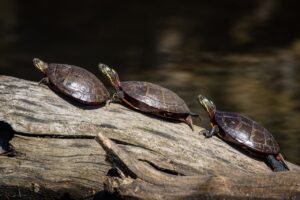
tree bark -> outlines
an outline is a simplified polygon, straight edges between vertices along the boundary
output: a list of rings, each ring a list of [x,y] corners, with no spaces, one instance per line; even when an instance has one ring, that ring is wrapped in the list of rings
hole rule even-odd
[[[198,133],[205,129],[196,126],[194,132],[184,123],[173,122],[134,111],[120,104],[114,104],[98,106],[83,106],[60,94],[56,93],[43,84],[5,76],[0,76],[0,137],[0,154],[0,198],[42,198],[47,199],[60,198],[65,195],[75,199],[103,197],[103,191],[109,191],[125,198],[152,199],[195,199],[200,197],[204,199],[219,198],[243,198],[247,199],[258,198],[269,198],[278,199],[299,197],[300,187],[300,167],[288,162],[291,172],[273,173],[263,160],[255,159],[216,137],[205,139],[203,135]],[[94,139],[99,132],[98,141],[103,148],[100,147]]]

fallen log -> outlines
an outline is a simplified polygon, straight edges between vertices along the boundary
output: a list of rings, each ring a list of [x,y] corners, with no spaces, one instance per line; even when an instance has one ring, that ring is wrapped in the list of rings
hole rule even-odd
[[[276,199],[291,198],[299,195],[300,187],[300,167],[288,162],[291,172],[275,173],[261,160],[254,159],[216,137],[206,140],[200,132],[204,129],[196,126],[194,132],[184,123],[171,122],[134,111],[118,104],[103,105],[98,107],[92,106],[82,106],[61,95],[54,92],[46,86],[33,82],[6,76],[0,76],[0,139],[0,154],[0,198],[6,197],[47,199],[60,198],[65,195],[75,199],[100,197],[106,191],[114,192],[123,197],[135,197],[139,199],[166,199],[174,197],[191,199],[200,197],[211,198],[219,197],[242,198],[272,198]],[[115,149],[101,148],[94,139],[99,132],[119,150],[117,154]],[[119,156],[120,152],[124,152],[137,166],[124,162],[124,157]],[[112,167],[116,167],[119,177],[110,176]],[[284,193],[286,196],[279,195]]]
[[[239,173],[231,171],[225,172],[221,175],[216,174],[210,175],[199,175],[185,176],[166,173],[156,169],[144,160],[137,159],[117,145],[100,132],[97,139],[101,146],[106,150],[108,154],[117,159],[119,161],[114,163],[117,170],[124,169],[120,171],[118,177],[108,177],[105,182],[107,190],[113,193],[117,193],[120,197],[125,197],[141,199],[159,199],[163,200],[168,199],[172,200],[177,199],[257,199],[261,198],[272,199],[296,199],[300,194],[300,184],[299,180],[300,176],[299,172],[278,173],[270,172],[251,174],[240,172]]]

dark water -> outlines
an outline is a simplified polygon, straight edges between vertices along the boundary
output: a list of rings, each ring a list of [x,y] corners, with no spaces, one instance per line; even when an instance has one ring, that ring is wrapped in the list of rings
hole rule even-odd
[[[297,10],[299,6],[296,1],[267,0],[263,1],[214,1],[180,2],[166,1],[158,3],[149,3],[137,1],[87,1],[83,2],[65,1],[32,1],[0,0],[0,74],[10,75],[36,81],[40,80],[41,74],[32,66],[32,57],[38,57],[46,61],[73,64],[82,66],[99,75],[96,66],[100,61],[116,67],[122,80],[140,80],[153,82],[174,90],[185,100],[194,112],[201,112],[203,120],[199,125],[208,127],[208,119],[196,101],[196,97],[199,93],[209,96],[220,110],[236,112],[249,116],[263,125],[274,134],[280,145],[283,154],[289,161],[300,164],[300,102],[300,77],[299,73],[300,43],[300,29],[298,22],[300,15]]]

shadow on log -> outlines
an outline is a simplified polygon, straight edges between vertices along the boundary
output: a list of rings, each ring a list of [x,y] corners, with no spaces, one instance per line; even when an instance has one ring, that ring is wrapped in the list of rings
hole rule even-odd
[[[222,198],[251,199],[255,198],[278,199],[285,199],[299,198],[300,186],[300,167],[289,163],[290,172],[274,173],[263,161],[254,159],[227,144],[216,137],[206,140],[199,132],[204,130],[196,126],[194,133],[186,124],[166,121],[159,118],[153,118],[131,110],[119,104],[113,104],[95,109],[77,106],[60,97],[46,86],[33,82],[5,76],[0,76],[0,121],[1,149],[0,162],[0,198],[20,198],[29,199],[38,198],[49,199],[66,197],[70,199],[101,199],[106,190],[125,198],[150,199],[202,199]],[[117,169],[115,176],[107,176],[107,172],[112,172],[112,168]],[[102,149],[94,139],[99,132],[98,140],[103,147]]]

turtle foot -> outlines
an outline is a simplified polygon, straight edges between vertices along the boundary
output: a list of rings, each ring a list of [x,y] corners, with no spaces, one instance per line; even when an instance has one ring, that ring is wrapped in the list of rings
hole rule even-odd
[[[203,134],[206,138],[208,138],[212,136],[208,133],[210,133],[208,130],[204,129],[200,131],[199,134]]]
[[[44,84],[48,84],[49,82],[49,81],[48,77],[45,77],[41,79],[38,83],[38,85]]]
[[[282,161],[275,160],[277,159],[273,156],[275,155],[269,155],[268,157],[267,155],[267,160],[270,165],[272,168],[274,172],[287,171],[289,170],[280,162]]]

